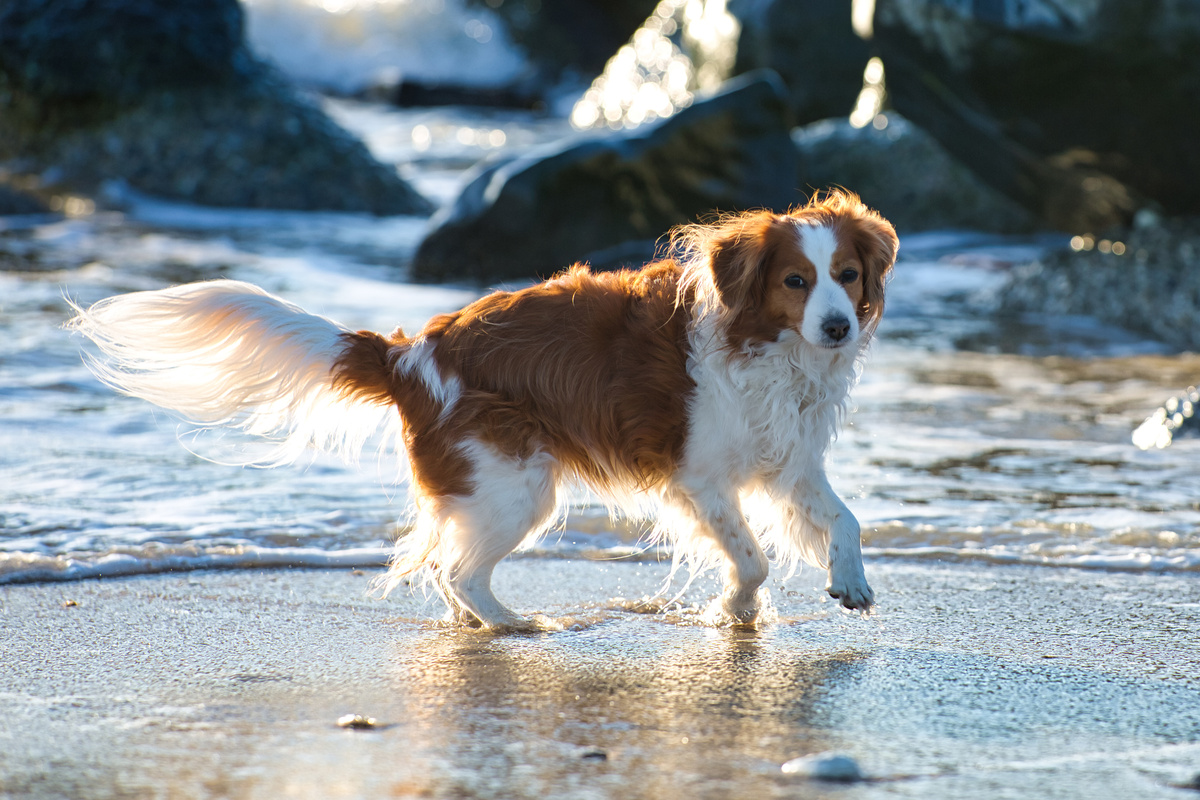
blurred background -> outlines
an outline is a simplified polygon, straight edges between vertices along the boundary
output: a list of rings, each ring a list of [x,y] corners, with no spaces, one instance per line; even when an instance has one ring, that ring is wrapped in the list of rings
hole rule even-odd
[[[181,6],[168,0],[10,0],[0,11],[0,212],[73,212],[127,206],[130,191],[209,206],[436,215],[411,262],[412,278],[492,280],[546,275],[577,259],[608,267],[644,261],[667,228],[716,210],[793,204],[830,185],[850,187],[906,232],[958,229],[1003,233],[1065,232],[1085,272],[1104,274],[1103,287],[1130,269],[1173,274],[1163,288],[1120,293],[1131,305],[1110,309],[1076,270],[1053,259],[1059,292],[1012,292],[1012,310],[1084,313],[1101,306],[1110,319],[1194,349],[1196,283],[1187,264],[1200,206],[1200,153],[1194,145],[1200,86],[1200,3],[1193,0],[806,0],[555,0],[203,0]],[[417,110],[476,109],[473,120]]]
[[[482,240],[456,246],[487,250],[498,216],[538,214],[537,222],[568,222],[579,201],[608,224],[553,248],[553,259],[520,268],[434,240],[417,256],[417,276],[534,274],[601,250],[611,257],[713,208],[788,204],[829,185],[849,185],[906,231],[961,228],[1001,232],[1057,230],[1081,236],[1077,250],[1091,250],[1102,235],[1156,226],[1165,218],[1200,213],[1200,156],[1193,145],[1200,83],[1200,4],[1186,0],[878,0],[782,2],[763,0],[284,0],[204,0],[181,7],[166,0],[11,0],[0,11],[0,149],[5,210],[66,210],[71,191],[100,206],[118,204],[122,187],[206,205],[428,214],[448,198],[423,196],[400,181],[453,143],[462,161],[479,161],[508,143],[504,126],[475,130],[447,123],[383,131],[351,118],[362,104],[399,108],[466,107],[525,111],[527,121],[569,121],[556,134],[587,131],[626,134],[590,137],[590,151],[562,142],[554,162],[506,170],[493,197],[454,197],[454,216]],[[468,254],[483,261],[471,268],[455,262]]]
[[[495,285],[520,285],[582,260],[601,270],[645,262],[671,226],[723,211],[764,206],[783,209],[833,185],[853,190],[893,221],[903,240],[885,321],[830,471],[862,520],[872,557],[960,559],[1133,570],[1200,570],[1200,517],[1194,433],[1200,339],[1200,147],[1200,0],[207,0],[8,0],[0,6],[0,487],[0,581],[247,563],[378,562],[398,510],[350,469],[322,461],[308,472],[238,473],[193,458],[148,407],[110,394],[79,363],[78,344],[58,328],[69,315],[63,291],[85,303],[119,292],[213,277],[243,277],[353,327],[413,329]],[[610,527],[600,511],[575,517],[551,552],[631,552],[636,532]]]

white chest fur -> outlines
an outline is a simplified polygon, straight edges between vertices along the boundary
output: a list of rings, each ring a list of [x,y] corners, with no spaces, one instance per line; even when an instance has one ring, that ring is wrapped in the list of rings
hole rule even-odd
[[[688,369],[697,386],[692,402],[684,464],[688,472],[722,478],[729,485],[744,488],[753,483],[782,481],[793,485],[823,468],[824,456],[841,422],[849,391],[855,380],[857,351],[829,351],[811,347],[793,331],[785,331],[777,342],[761,346],[754,353],[732,353],[700,322],[691,333],[692,354]]]

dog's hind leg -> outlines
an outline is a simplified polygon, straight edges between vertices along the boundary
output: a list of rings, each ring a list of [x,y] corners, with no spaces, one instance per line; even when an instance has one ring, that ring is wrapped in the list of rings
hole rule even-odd
[[[466,624],[479,624],[491,628],[527,628],[531,623],[502,605],[492,592],[491,581],[494,567],[530,535],[538,533],[550,522],[555,506],[556,473],[555,462],[544,454],[521,460],[500,455],[486,445],[471,442],[464,449],[473,466],[472,477],[473,488],[470,494],[445,499],[445,525],[440,534],[435,575],[439,590],[450,606],[452,615]]]

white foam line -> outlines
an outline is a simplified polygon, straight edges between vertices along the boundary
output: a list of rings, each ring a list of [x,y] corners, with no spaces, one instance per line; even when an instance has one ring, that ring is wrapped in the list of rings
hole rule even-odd
[[[863,547],[864,558],[943,559],[959,561],[985,561],[989,563],[1138,572],[1183,572],[1200,571],[1200,552],[1165,555],[1138,551],[1126,553],[1098,553],[1079,555],[1049,555],[993,548],[973,548],[921,546],[908,548]]]
[[[391,550],[383,547],[355,548],[328,552],[317,548],[266,548],[247,545],[234,547],[225,546],[200,549],[194,546],[158,547],[143,554],[131,553],[110,553],[94,557],[61,555],[57,556],[24,553],[0,554],[0,584],[69,581],[209,569],[251,569],[301,567],[314,568],[370,568],[386,566]]]

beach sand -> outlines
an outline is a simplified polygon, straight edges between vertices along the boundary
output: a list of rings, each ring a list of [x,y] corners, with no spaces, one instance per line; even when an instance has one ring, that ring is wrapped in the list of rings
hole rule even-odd
[[[1200,794],[1178,786],[1200,774],[1200,582],[1194,574],[1158,575],[974,564],[872,562],[867,568],[881,605],[868,619],[821,601],[814,574],[795,592],[771,591],[780,620],[753,630],[688,625],[689,616],[623,612],[610,599],[655,593],[668,572],[665,564],[518,558],[498,568],[497,593],[522,612],[538,609],[569,626],[561,632],[502,636],[437,626],[438,604],[402,591],[383,601],[366,595],[371,573],[333,570],[216,571],[0,587],[0,797],[323,798],[345,797],[552,798],[789,797],[871,798],[1185,798]],[[780,770],[788,759],[823,752],[841,752],[855,759],[869,780],[851,784],[820,782]],[[357,731],[336,725],[346,713],[373,717],[378,727]],[[701,601],[710,585],[697,585],[687,597]]]

